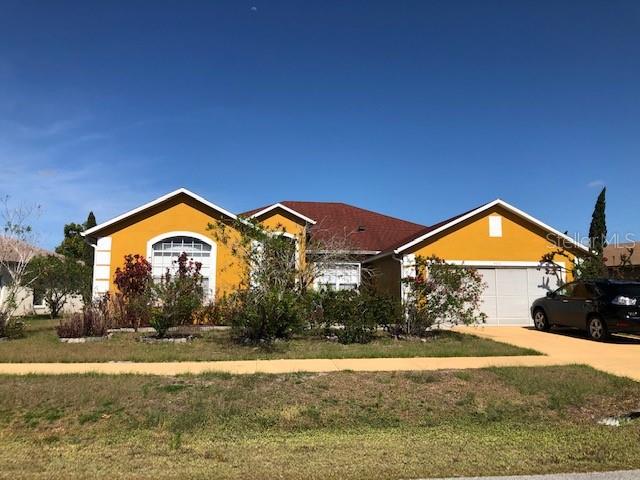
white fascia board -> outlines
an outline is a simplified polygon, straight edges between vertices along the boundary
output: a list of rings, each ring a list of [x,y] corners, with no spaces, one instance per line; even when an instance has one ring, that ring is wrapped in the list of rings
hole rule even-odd
[[[152,207],[180,194],[184,194],[205,205],[233,219],[237,219],[236,215],[210,202],[204,198],[184,188],[180,188],[143,205],[118,216],[89,229],[81,233],[82,236],[90,235],[106,227],[118,222]]]
[[[316,221],[280,203],[276,203],[257,212],[251,215],[250,218],[256,218],[261,216],[277,208],[280,208],[285,211],[303,220],[308,223],[312,224],[316,224]]]
[[[530,215],[500,199],[495,200],[464,215],[401,246],[394,250],[394,253],[398,254],[425,240],[446,230],[468,219],[496,206],[500,206],[513,213],[548,231],[561,238],[568,241],[574,246],[586,252],[590,251],[587,247],[576,241],[566,234],[562,233]]]

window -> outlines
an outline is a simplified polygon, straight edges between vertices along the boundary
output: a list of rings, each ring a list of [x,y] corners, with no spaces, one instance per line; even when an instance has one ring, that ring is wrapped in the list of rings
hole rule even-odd
[[[360,284],[360,264],[356,263],[336,263],[332,264],[324,263],[319,266],[319,274],[316,280],[316,286],[320,288],[325,288],[333,290],[350,290],[357,289]]]
[[[594,297],[593,287],[582,282],[580,282],[575,284],[572,294],[573,297],[579,299],[590,299]]]
[[[489,217],[489,237],[502,237],[502,216],[493,215]]]
[[[211,271],[211,264],[212,246],[199,239],[186,236],[175,236],[165,238],[157,242],[152,245],[152,256],[151,260],[152,270],[152,274],[155,280],[159,280],[167,271],[174,273],[177,269],[177,259],[183,252],[186,253],[189,259],[202,264],[200,272],[203,277],[203,287],[207,296],[211,296],[210,285],[211,275],[216,273]]]
[[[39,289],[33,289],[33,306],[37,307],[41,307],[45,305],[44,298],[44,291],[43,291]]]
[[[555,291],[555,295],[563,297],[572,297],[575,285],[575,284],[571,283],[563,286]]]

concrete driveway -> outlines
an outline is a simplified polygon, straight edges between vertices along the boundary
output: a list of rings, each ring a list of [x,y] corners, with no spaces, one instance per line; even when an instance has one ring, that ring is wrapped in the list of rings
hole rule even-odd
[[[548,332],[540,332],[530,327],[482,327],[456,327],[457,331],[477,335],[481,337],[522,347],[533,349],[543,353],[560,364],[572,363],[589,365],[597,369],[621,376],[625,376],[640,381],[640,337],[622,336],[613,336],[611,341],[607,343],[600,343],[589,340],[580,332],[568,330],[552,330]]]

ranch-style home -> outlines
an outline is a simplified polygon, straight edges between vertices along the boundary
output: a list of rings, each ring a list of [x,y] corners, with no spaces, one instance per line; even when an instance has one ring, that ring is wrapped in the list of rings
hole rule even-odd
[[[530,323],[529,304],[566,279],[566,271],[549,273],[540,262],[543,255],[556,250],[561,243],[568,256],[557,256],[554,261],[568,270],[575,258],[587,252],[586,248],[566,235],[507,203],[499,199],[431,226],[425,226],[342,203],[283,201],[237,215],[185,189],[181,188],[90,229],[83,234],[95,249],[93,291],[96,296],[115,289],[113,282],[115,269],[122,264],[125,255],[138,253],[146,256],[151,263],[153,275],[158,278],[167,268],[173,268],[175,259],[183,252],[203,264],[202,270],[208,295],[212,300],[234,290],[242,280],[242,271],[228,245],[215,241],[207,226],[218,221],[232,227],[238,217],[251,218],[272,230],[276,228],[296,242],[296,252],[307,261],[313,261],[320,266],[315,285],[338,289],[358,288],[363,280],[363,272],[372,272],[374,289],[402,298],[404,278],[416,274],[416,257],[435,255],[449,262],[472,266],[481,273],[487,286],[483,298],[483,309],[488,317],[488,323],[502,325]],[[337,262],[320,245],[349,250],[349,261]],[[324,263],[323,258],[333,259]]]

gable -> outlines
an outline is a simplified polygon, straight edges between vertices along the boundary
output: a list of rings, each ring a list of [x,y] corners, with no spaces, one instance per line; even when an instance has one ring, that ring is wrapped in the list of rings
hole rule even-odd
[[[286,232],[298,236],[304,233],[307,222],[297,215],[293,214],[286,210],[281,208],[275,208],[253,218],[260,222],[260,224],[269,229]]]
[[[417,243],[406,249],[401,253],[425,256],[435,255],[446,260],[476,261],[521,261],[538,262],[544,254],[557,250],[560,238],[554,233],[501,205],[497,204]],[[572,246],[570,250],[577,251],[576,247]]]
[[[138,222],[145,218],[155,215],[178,204],[183,203],[189,205],[194,209],[209,213],[212,218],[223,219],[236,219],[236,216],[232,213],[183,188],[181,188],[156,199],[150,202],[100,224],[82,233],[82,235],[91,238],[95,238],[109,235],[121,229]]]

